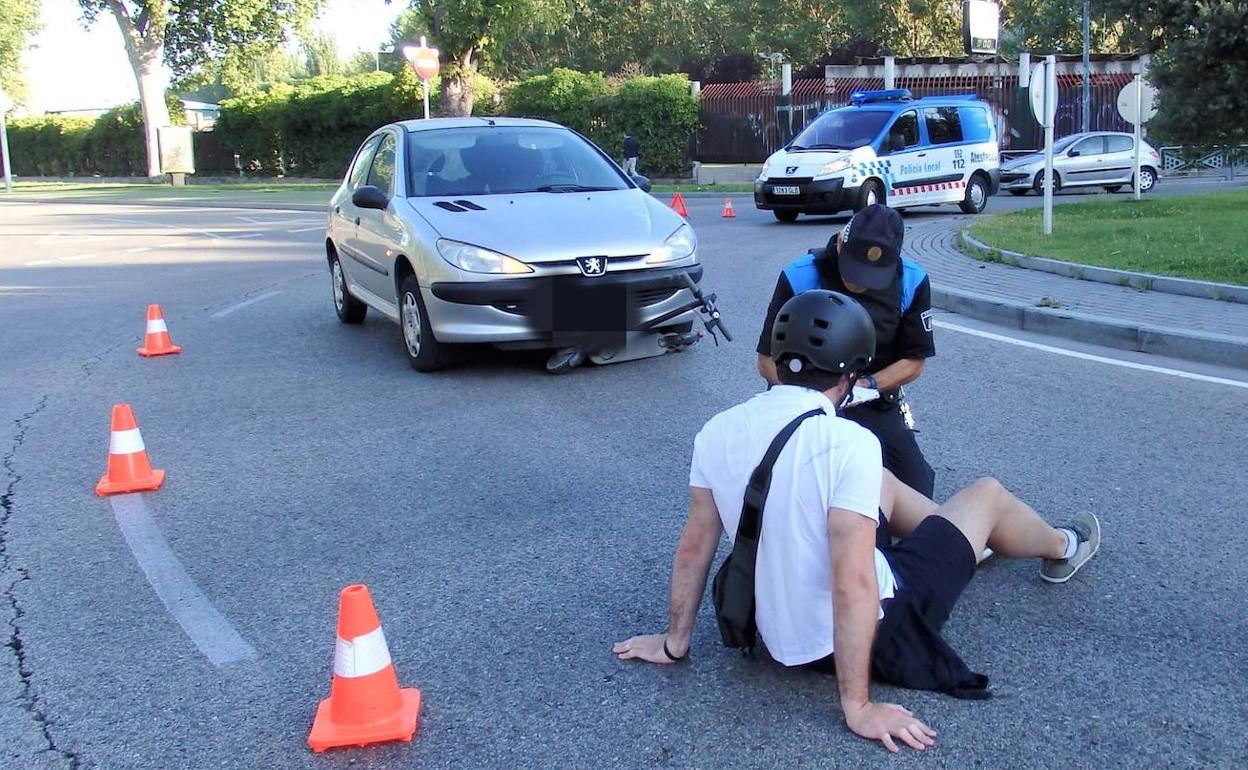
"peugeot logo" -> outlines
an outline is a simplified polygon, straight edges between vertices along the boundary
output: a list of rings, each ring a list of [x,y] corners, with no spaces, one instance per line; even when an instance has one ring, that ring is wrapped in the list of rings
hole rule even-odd
[[[607,257],[603,256],[596,256],[594,257],[581,257],[576,259],[576,263],[584,276],[598,276],[606,273],[607,263]]]
[[[795,174],[798,170],[799,166],[787,166],[785,170],[786,176],[791,176]]]

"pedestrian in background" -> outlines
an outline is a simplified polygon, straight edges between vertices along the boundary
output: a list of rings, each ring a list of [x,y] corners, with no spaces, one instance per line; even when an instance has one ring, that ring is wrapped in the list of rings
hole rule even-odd
[[[640,143],[638,139],[630,133],[626,131],[625,137],[623,141],[623,153],[625,160],[624,169],[626,173],[632,176],[637,174],[637,165],[640,153]]]

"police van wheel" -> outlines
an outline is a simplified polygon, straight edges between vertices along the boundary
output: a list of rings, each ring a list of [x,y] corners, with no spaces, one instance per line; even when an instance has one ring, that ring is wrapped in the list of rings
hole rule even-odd
[[[790,223],[795,222],[798,218],[800,212],[789,210],[773,210],[774,217],[779,221],[785,223]]]
[[[966,214],[977,214],[982,212],[986,207],[988,196],[988,187],[981,175],[975,174],[969,179],[963,201],[959,204],[961,211]]]
[[[868,180],[861,186],[858,200],[853,208],[855,212],[861,211],[869,205],[886,203],[884,192],[882,187],[878,181],[874,180]]]

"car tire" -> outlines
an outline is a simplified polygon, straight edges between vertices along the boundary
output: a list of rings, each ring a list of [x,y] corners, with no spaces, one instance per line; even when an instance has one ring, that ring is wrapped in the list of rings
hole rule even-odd
[[[870,179],[863,183],[859,190],[859,194],[858,199],[855,203],[854,208],[855,213],[864,209],[869,205],[876,203],[887,205],[884,191],[880,182],[874,179]]]
[[[1117,193],[1122,189],[1123,185],[1109,185],[1104,188],[1107,193]]]
[[[1141,194],[1149,192],[1155,186],[1157,179],[1156,173],[1151,167],[1143,166],[1140,169],[1139,185]]]
[[[1033,185],[1033,190],[1039,195],[1044,195],[1044,172],[1037,172]],[[1053,190],[1055,194],[1061,190],[1061,176],[1055,169],[1053,175]]]
[[[1009,191],[1012,195],[1020,197],[1025,195],[1030,191],[1026,189],[1009,189]]]
[[[773,210],[773,215],[779,222],[786,223],[794,223],[798,218],[800,212],[789,210]]]
[[[358,324],[364,321],[369,307],[351,294],[347,285],[344,272],[336,252],[330,257],[331,291],[337,316],[342,323],[349,324]]]
[[[416,370],[422,372],[434,372],[444,367],[447,363],[448,353],[446,346],[436,340],[431,327],[418,282],[414,275],[408,275],[402,281],[399,294],[399,306],[400,324],[405,351],[410,365]]]
[[[961,211],[965,214],[979,214],[986,208],[988,197],[988,186],[983,176],[977,173],[972,175],[968,182],[963,201],[959,204]]]

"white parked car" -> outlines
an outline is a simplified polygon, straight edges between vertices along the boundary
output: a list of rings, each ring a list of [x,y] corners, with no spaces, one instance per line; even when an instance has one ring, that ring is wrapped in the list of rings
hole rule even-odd
[[[1054,189],[1085,187],[1101,187],[1110,192],[1116,192],[1124,187],[1134,186],[1134,138],[1132,134],[1117,132],[1089,132],[1070,135],[1054,142]],[[1031,191],[1043,193],[1044,155],[1042,151],[1007,160],[1001,167],[1001,188],[1015,195],[1024,195]],[[1156,185],[1161,161],[1161,154],[1146,142],[1142,142],[1140,186],[1142,192],[1148,192]]]

